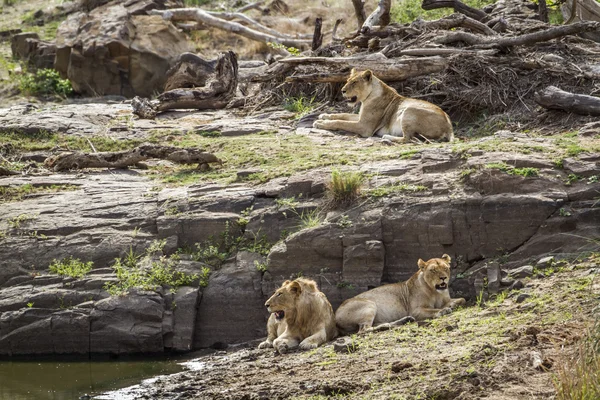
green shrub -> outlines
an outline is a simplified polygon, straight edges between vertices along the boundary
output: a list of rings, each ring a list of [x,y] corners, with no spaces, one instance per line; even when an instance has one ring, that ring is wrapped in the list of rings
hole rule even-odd
[[[301,117],[311,112],[314,107],[313,103],[314,103],[315,98],[313,97],[309,99],[305,97],[293,97],[285,99],[284,104],[284,109],[296,113],[297,117]]]
[[[76,278],[80,278],[84,276],[91,271],[93,266],[93,262],[83,262],[77,258],[73,258],[69,256],[59,261],[55,259],[49,266],[49,270],[53,273],[64,276],[68,276]]]
[[[331,206],[335,207],[340,206],[346,206],[351,204],[360,196],[361,190],[364,180],[363,174],[359,172],[341,172],[338,170],[332,170],[331,180],[327,186],[327,194]]]
[[[37,96],[52,95],[63,97],[69,96],[73,91],[70,81],[67,79],[61,79],[58,72],[52,69],[41,69],[33,73],[26,73],[21,76],[19,82],[19,88],[21,92],[27,95]]]

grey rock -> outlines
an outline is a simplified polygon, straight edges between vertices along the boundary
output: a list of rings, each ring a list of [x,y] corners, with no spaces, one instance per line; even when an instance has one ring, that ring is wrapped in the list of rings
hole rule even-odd
[[[90,352],[95,353],[110,353],[114,354],[133,353],[158,353],[164,351],[163,336],[163,316],[165,309],[164,301],[158,294],[150,292],[138,292],[134,291],[125,296],[114,296],[97,302],[90,315],[90,332],[89,336]]]
[[[76,92],[88,95],[101,95],[114,94],[129,97],[136,95],[150,97],[154,92],[162,91],[165,81],[166,72],[180,54],[192,50],[184,36],[169,22],[164,20],[159,16],[137,15],[139,5],[135,1],[116,5],[108,4],[99,7],[88,13],[83,12],[71,14],[58,28],[56,41],[57,49],[55,67],[62,75],[69,78]]]
[[[197,287],[180,287],[174,295],[173,304],[174,309],[173,312],[173,326],[172,349],[178,351],[188,351],[192,350],[196,322],[197,306],[199,299],[199,291]]]
[[[521,280],[517,280],[510,286],[509,290],[519,290],[525,287],[522,281]]]
[[[487,265],[487,289],[489,294],[496,294],[499,292],[500,286],[501,273],[499,264],[496,262],[492,262]]]
[[[547,268],[552,266],[555,262],[556,261],[554,256],[548,256],[540,259],[536,264],[537,267],[540,268]]]
[[[517,279],[521,279],[525,278],[530,277],[533,275],[533,266],[529,265],[526,265],[519,268],[516,268],[509,271],[509,275]]]
[[[522,303],[526,300],[531,297],[531,295],[526,293],[522,293],[518,295],[515,301],[517,302],[515,303]]]
[[[344,337],[337,339],[333,344],[333,348],[335,352],[342,353],[352,353],[358,350],[360,346],[356,343],[349,337]]]
[[[198,308],[195,331],[194,348],[213,346],[216,343],[237,343],[266,336],[266,323],[269,315],[264,304],[267,298],[262,292],[261,281],[261,272],[257,270],[254,261],[264,262],[264,258],[257,254],[246,252],[239,252],[233,262],[227,264],[219,270],[212,273],[207,287],[203,289],[202,298]]]

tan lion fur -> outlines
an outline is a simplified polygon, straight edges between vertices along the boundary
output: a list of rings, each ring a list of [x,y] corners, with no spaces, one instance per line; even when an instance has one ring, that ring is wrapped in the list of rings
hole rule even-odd
[[[363,137],[369,137],[376,135],[395,142],[409,142],[417,135],[433,140],[444,139],[450,141],[454,139],[452,124],[448,115],[439,107],[426,101],[404,97],[398,94],[395,90],[373,75],[369,69],[359,74],[353,69],[349,78],[342,90],[343,96],[351,102],[361,102],[360,114],[321,114],[313,125],[316,129],[341,130],[358,134]]]
[[[358,331],[360,332],[375,326],[386,323],[397,324],[405,317],[412,317],[416,320],[420,320],[437,317],[449,313],[455,308],[466,303],[464,298],[451,299],[448,290],[448,284],[450,277],[450,256],[445,254],[440,258],[433,258],[426,262],[421,259],[418,260],[419,270],[405,282],[384,285],[360,294],[342,303],[336,312],[336,323],[340,332],[346,334]]]
[[[259,348],[266,348],[273,347],[281,353],[299,346],[303,350],[315,348],[320,345],[335,338],[337,334],[333,309],[326,297],[318,288],[314,281],[302,278],[298,278],[293,281],[286,280],[282,285],[265,304],[271,314],[267,324],[268,337],[266,341],[260,343]],[[283,319],[277,321],[276,312],[285,312]]]

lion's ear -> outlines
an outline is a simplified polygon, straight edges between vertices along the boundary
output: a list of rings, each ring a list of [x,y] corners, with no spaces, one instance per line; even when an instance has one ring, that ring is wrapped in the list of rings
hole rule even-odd
[[[368,70],[364,71],[362,76],[366,81],[370,81],[372,77],[372,72],[371,70]]]
[[[292,282],[289,280],[287,280],[283,282],[282,285],[283,286],[287,285]]]
[[[421,259],[418,260],[418,265],[420,269],[425,269],[427,265],[426,262]]]
[[[449,264],[451,263],[451,258],[448,254],[444,254],[441,258]]]
[[[291,292],[295,294],[300,294],[302,290],[300,283],[299,283],[296,281],[292,281],[289,286],[290,293]]]
[[[357,74],[357,72],[355,68],[352,68],[350,73],[352,77],[353,76]]]

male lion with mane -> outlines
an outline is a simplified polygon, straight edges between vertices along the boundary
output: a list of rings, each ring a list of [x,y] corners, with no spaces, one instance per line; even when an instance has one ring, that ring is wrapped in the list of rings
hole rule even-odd
[[[342,130],[357,134],[363,137],[380,136],[384,139],[396,142],[410,142],[417,134],[428,139],[446,139],[451,142],[454,138],[452,124],[448,115],[439,107],[429,102],[421,100],[408,98],[399,95],[395,90],[373,75],[372,71],[367,70],[359,74],[354,68],[349,78],[342,90],[342,94],[352,104],[358,102],[362,103],[359,114],[342,113],[338,114],[321,114],[313,124],[314,128],[333,130]]]
[[[407,322],[437,317],[450,313],[455,308],[466,303],[464,298],[451,299],[448,290],[448,284],[450,277],[450,256],[445,254],[440,258],[433,258],[426,262],[421,259],[418,260],[419,270],[405,282],[384,285],[360,294],[343,302],[338,309],[335,316],[338,329],[344,334],[352,333],[357,331],[361,332],[378,325],[389,323],[391,325],[401,325]]]
[[[333,339],[337,336],[337,332],[333,310],[331,305],[324,294],[320,291],[314,281],[302,278],[298,278],[293,281],[286,280],[278,290],[266,301],[265,305],[271,314],[267,323],[268,339],[259,344],[259,349],[273,347],[281,354],[290,349],[298,347],[304,350],[315,348],[324,343]]]

